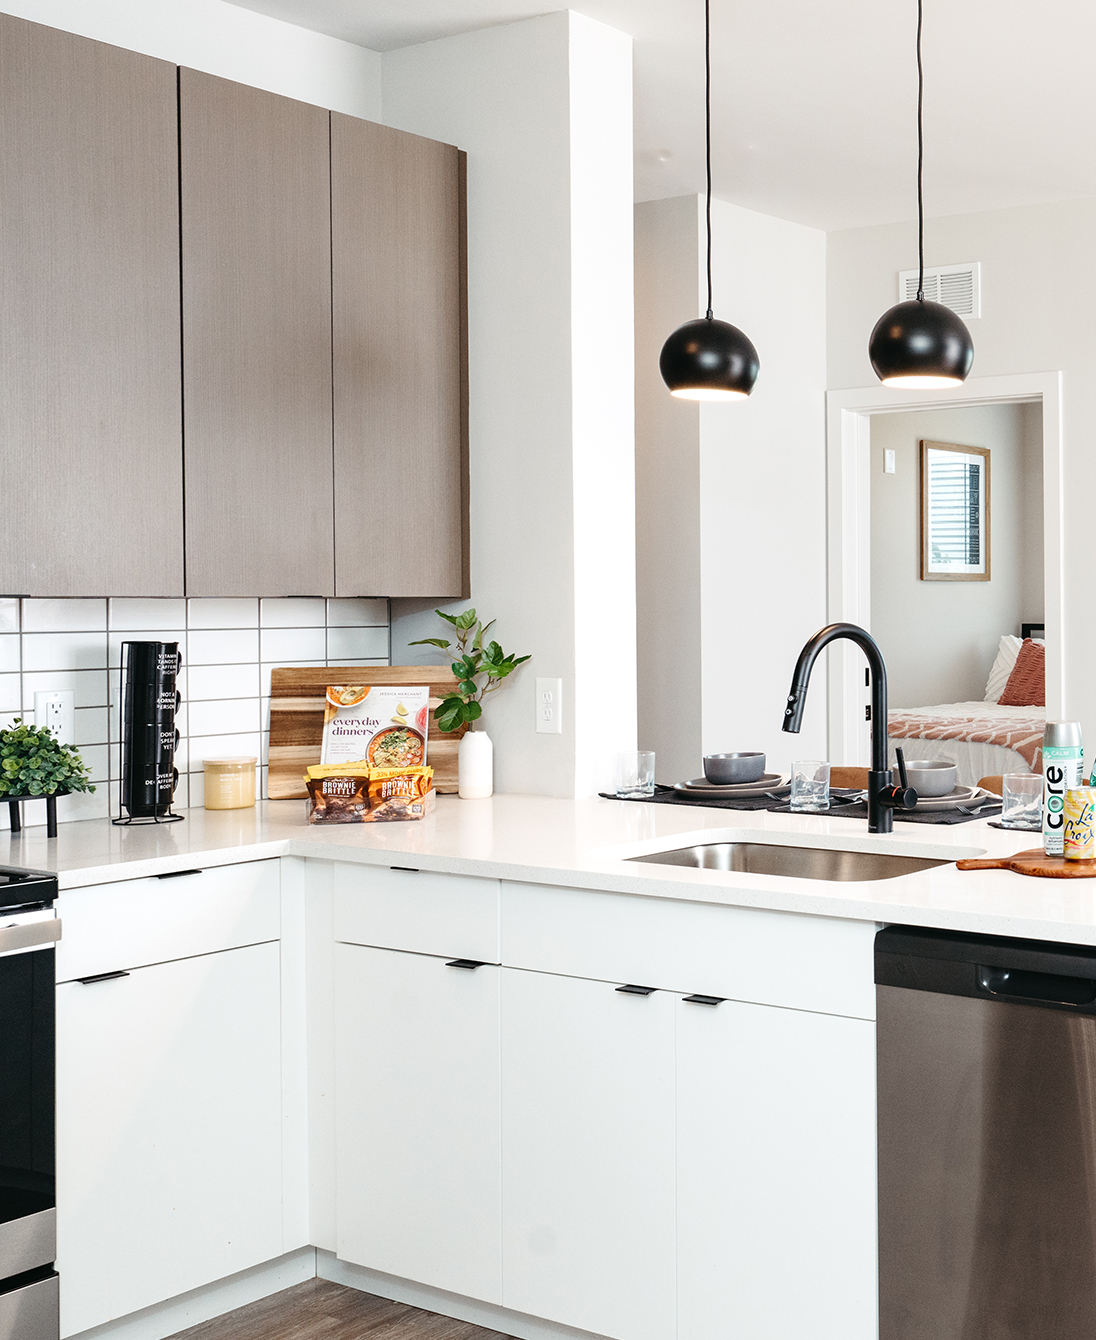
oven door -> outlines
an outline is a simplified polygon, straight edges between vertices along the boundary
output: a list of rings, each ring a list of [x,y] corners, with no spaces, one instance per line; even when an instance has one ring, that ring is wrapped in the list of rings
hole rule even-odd
[[[55,1253],[55,1181],[54,1078],[55,987],[54,945],[60,937],[60,923],[49,908],[0,915],[0,1118],[0,1339],[38,1340],[57,1336],[57,1279],[52,1270]]]

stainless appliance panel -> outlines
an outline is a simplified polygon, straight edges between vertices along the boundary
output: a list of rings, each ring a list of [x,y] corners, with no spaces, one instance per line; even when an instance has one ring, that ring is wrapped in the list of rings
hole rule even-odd
[[[57,1275],[0,1294],[0,1340],[56,1340],[59,1333],[59,1283]]]
[[[0,1279],[5,1279],[53,1263],[56,1253],[56,1209],[51,1208],[0,1223]]]
[[[880,1340],[1092,1340],[1096,1334],[1096,1016],[1020,1003],[880,985],[878,995],[879,1206]]]

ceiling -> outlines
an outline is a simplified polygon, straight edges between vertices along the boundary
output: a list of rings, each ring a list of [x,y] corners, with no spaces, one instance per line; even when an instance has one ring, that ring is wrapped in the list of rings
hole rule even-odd
[[[712,0],[714,192],[718,197],[764,212],[829,230],[915,218],[915,0]],[[1091,73],[1091,53],[1096,45],[1096,5],[1083,0],[925,0],[926,140],[926,212],[939,216],[1096,195],[1096,82]],[[638,201],[703,190],[703,0],[577,0],[570,6],[635,38],[635,187]],[[554,6],[527,0],[234,0],[251,9],[383,51],[542,13]]]

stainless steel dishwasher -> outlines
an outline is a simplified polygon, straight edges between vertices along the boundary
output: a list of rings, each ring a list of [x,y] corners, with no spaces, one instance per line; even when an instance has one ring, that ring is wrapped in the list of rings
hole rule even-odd
[[[875,942],[878,1024],[880,1340],[1094,1340],[1096,1336],[1096,948],[896,927],[880,931]]]

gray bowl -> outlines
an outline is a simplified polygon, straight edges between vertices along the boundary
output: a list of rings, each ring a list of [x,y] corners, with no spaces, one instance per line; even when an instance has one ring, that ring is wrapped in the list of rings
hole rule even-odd
[[[766,753],[753,752],[713,754],[705,756],[703,762],[705,778],[711,783],[719,785],[729,785],[759,781],[765,773]]]
[[[953,791],[957,784],[957,768],[955,764],[945,761],[918,760],[906,762],[906,772],[909,785],[915,789],[920,796],[927,798],[941,797]],[[898,780],[897,764],[893,776]]]

